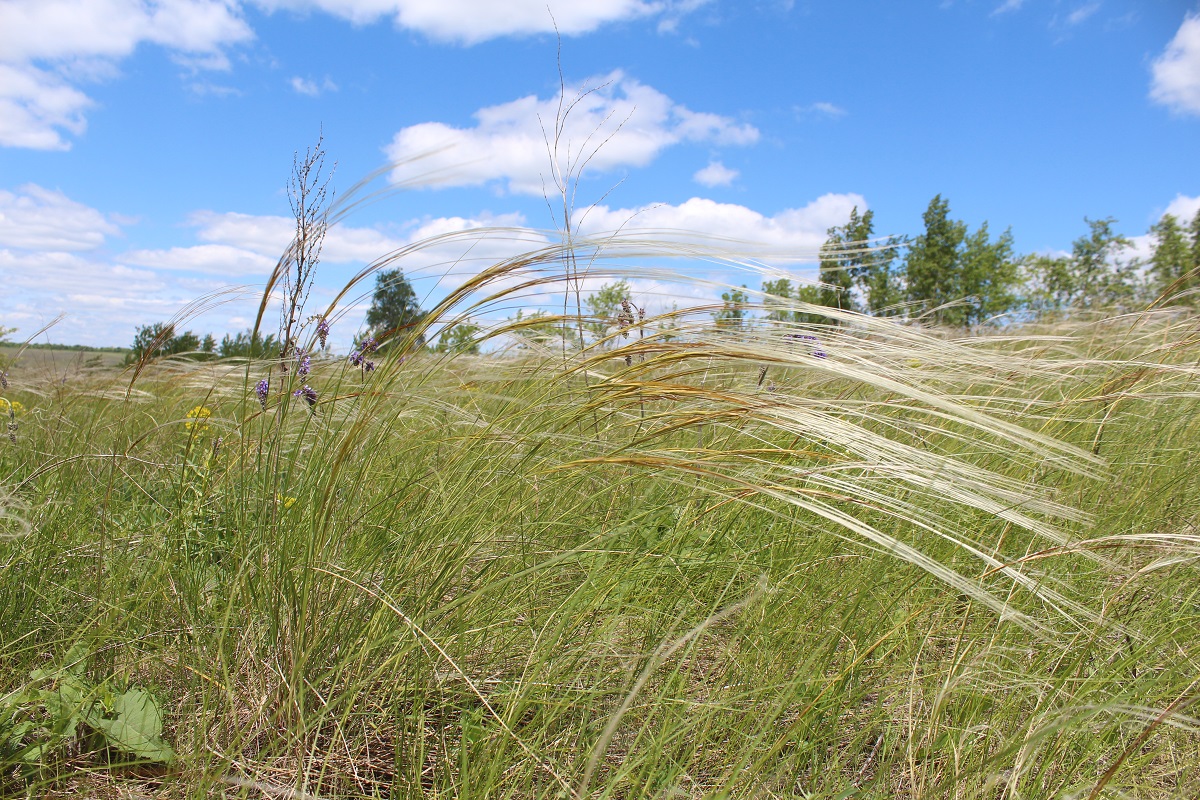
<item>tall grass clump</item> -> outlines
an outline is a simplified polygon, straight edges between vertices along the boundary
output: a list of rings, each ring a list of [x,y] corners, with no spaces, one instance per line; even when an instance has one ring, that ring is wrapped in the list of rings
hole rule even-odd
[[[470,271],[426,319],[353,364],[320,348],[318,321],[334,327],[367,278],[425,249],[519,234],[475,229],[416,244],[367,266],[322,314],[294,314],[293,349],[266,362],[159,360],[62,379],[14,370],[5,396],[25,408],[16,439],[0,451],[0,791],[18,796],[115,795],[181,797],[1005,797],[1187,797],[1200,793],[1197,645],[1200,474],[1190,464],[1199,441],[1196,319],[1168,309],[1121,319],[1085,319],[969,337],[797,303],[778,319],[826,318],[824,325],[770,320],[717,325],[709,307],[627,317],[600,342],[547,342],[511,313],[539,297],[573,295],[581,278],[667,278],[653,260],[681,256],[752,269],[727,243],[674,244],[633,231],[548,245]],[[508,317],[479,329],[486,355],[434,354],[419,343],[442,325]],[[570,306],[536,324],[584,329]],[[259,321],[294,257],[282,258]]]

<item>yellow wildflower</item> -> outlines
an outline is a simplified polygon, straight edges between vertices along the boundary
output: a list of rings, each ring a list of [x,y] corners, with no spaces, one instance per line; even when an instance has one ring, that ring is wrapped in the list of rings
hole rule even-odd
[[[16,416],[22,415],[25,411],[24,405],[19,401],[11,401],[6,398],[0,397],[0,413],[8,413],[10,410]]]
[[[206,407],[198,405],[190,410],[187,414],[188,421],[185,424],[185,428],[190,431],[203,432],[208,430],[209,426],[206,421],[211,415],[211,410]]]

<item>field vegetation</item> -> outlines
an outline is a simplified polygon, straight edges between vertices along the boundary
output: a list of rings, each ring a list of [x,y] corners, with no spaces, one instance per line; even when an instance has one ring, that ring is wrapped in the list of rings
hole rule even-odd
[[[273,283],[286,289],[276,352],[197,360],[148,345],[125,367],[60,374],[25,371],[4,390],[9,436],[0,451],[0,794],[35,797],[982,798],[1194,797],[1200,794],[1198,507],[1200,332],[1194,312],[1168,298],[1129,314],[1093,309],[972,332],[729,286],[725,303],[652,315],[612,291],[589,304],[575,291],[582,271],[611,285],[649,273],[639,259],[684,254],[752,269],[729,252],[575,236],[475,274],[436,307],[337,359],[321,345],[338,309],[306,315],[303,302],[320,249],[309,240],[282,259]],[[564,312],[504,316],[545,291],[569,297]],[[396,253],[364,269],[360,283],[404,263]],[[429,347],[439,328],[458,331],[455,347]]]

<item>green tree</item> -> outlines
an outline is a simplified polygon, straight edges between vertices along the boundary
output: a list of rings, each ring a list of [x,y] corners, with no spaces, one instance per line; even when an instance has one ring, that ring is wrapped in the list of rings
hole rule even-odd
[[[1075,278],[1070,257],[1041,254],[1031,254],[1020,261],[1021,284],[1024,288],[1024,305],[1026,309],[1036,315],[1044,313],[1061,311],[1069,307],[1076,293]]]
[[[861,218],[855,206],[846,225],[830,227],[827,231],[827,239],[820,251],[819,279],[822,285],[820,289],[820,305],[838,309],[855,310],[857,305],[851,289],[866,270],[867,247],[873,234],[873,212],[868,210]]]
[[[381,340],[404,332],[421,321],[426,314],[420,307],[415,291],[400,269],[390,269],[378,273],[371,304],[366,315],[365,322],[376,338]],[[417,337],[417,344],[424,344],[424,335],[420,333]]]
[[[577,330],[562,316],[539,310],[527,315],[519,309],[516,316],[510,319],[509,328],[520,336],[523,341],[518,342],[518,349],[525,349],[529,346],[524,342],[532,342],[547,347],[559,344],[573,345],[577,340]]]
[[[617,325],[621,310],[622,301],[628,301],[630,294],[629,284],[623,279],[613,283],[605,284],[585,300],[588,319],[585,325],[588,332],[597,339],[603,338],[612,326]]]
[[[212,351],[204,351],[201,338],[190,330],[176,335],[176,329],[173,323],[156,323],[137,327],[134,341],[125,363],[136,363],[146,356],[153,358],[185,354],[197,360],[202,360],[210,355]],[[211,340],[212,336],[205,336],[206,341]]]
[[[976,325],[1015,308],[1019,302],[1017,289],[1021,275],[1021,263],[1014,255],[1011,230],[1007,230],[995,241],[991,240],[986,220],[975,233],[969,233],[965,223],[950,219],[948,202],[938,194],[930,203],[924,215],[925,232],[913,240],[904,265],[907,299],[932,311],[931,317],[940,324],[959,326]],[[899,294],[897,278],[889,276],[896,286],[881,293],[881,297]]]
[[[747,288],[743,285],[740,289],[735,289],[722,293],[721,297],[724,302],[722,309],[714,313],[714,319],[718,328],[728,331],[739,331],[743,329],[746,323],[747,309],[749,298],[746,292],[741,290]]]
[[[476,337],[480,331],[480,327],[468,322],[463,322],[455,325],[447,330],[442,331],[439,335],[435,351],[443,353],[455,353],[478,354],[480,350],[480,343]]]
[[[905,282],[904,263],[897,258],[904,240],[894,236],[888,238],[884,244],[877,246],[870,252],[865,269],[858,278],[858,285],[865,300],[866,310],[874,316],[889,316],[900,313],[900,306],[905,300]]]
[[[1198,208],[1189,227],[1189,233],[1191,241],[1191,263],[1192,269],[1200,273],[1200,208]],[[1196,274],[1193,278],[1193,285],[1200,284],[1200,274]]]
[[[1154,247],[1149,269],[1154,294],[1159,295],[1172,289],[1176,292],[1188,289],[1195,281],[1190,274],[1195,266],[1193,262],[1193,248],[1188,241],[1188,235],[1173,215],[1166,214],[1149,230],[1154,238]]]
[[[962,309],[962,323],[966,325],[978,325],[996,316],[1012,310],[1018,303],[1017,289],[1020,265],[1014,255],[1011,229],[1006,230],[994,243],[990,239],[986,220],[978,230],[965,238],[960,259],[960,288],[969,301]]]
[[[907,301],[924,304],[928,309],[938,309],[931,314],[936,322],[953,325],[965,325],[966,315],[961,306],[942,307],[965,296],[959,260],[960,249],[968,233],[965,223],[949,219],[949,203],[938,194],[932,199],[923,216],[925,232],[912,241],[905,263]]]
[[[1071,259],[1075,292],[1071,305],[1086,309],[1123,304],[1133,299],[1136,291],[1136,263],[1123,261],[1119,258],[1122,251],[1133,245],[1127,238],[1114,232],[1115,218],[1092,220],[1085,217],[1085,222],[1090,229],[1088,234],[1077,239],[1073,244]]]
[[[847,224],[827,229],[828,238],[821,248],[820,271],[821,290],[819,294],[819,304],[841,309],[865,311],[875,314],[893,313],[896,306],[903,301],[902,275],[895,265],[901,241],[898,237],[890,237],[881,245],[875,242],[873,211],[868,210],[860,216],[857,207],[853,207]]]
[[[280,346],[273,333],[263,337],[261,333],[254,333],[250,329],[232,336],[226,334],[218,346],[218,353],[220,357],[262,358],[272,356],[278,353]]]
[[[828,322],[828,318],[821,315],[803,312],[792,308],[796,303],[806,303],[814,305],[822,305],[822,286],[810,284],[798,284],[794,286],[788,278],[780,278],[775,280],[765,281],[761,290],[766,296],[766,302],[770,310],[767,315],[768,320],[784,322],[820,324]],[[777,299],[774,303],[773,298]]]

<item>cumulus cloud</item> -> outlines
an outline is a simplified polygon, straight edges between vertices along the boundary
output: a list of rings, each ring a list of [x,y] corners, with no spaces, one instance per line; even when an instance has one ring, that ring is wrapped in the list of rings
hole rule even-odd
[[[1200,14],[1188,14],[1174,37],[1162,54],[1152,64],[1153,77],[1150,94],[1152,100],[1182,114],[1200,114]]]
[[[657,16],[669,23],[702,4],[693,0],[573,0],[547,3],[543,0],[506,0],[502,2],[479,2],[475,0],[255,0],[256,4],[268,10],[287,9],[298,11],[320,10],[360,25],[390,17],[397,26],[419,32],[432,39],[469,45],[504,36],[555,33],[555,28],[565,36],[584,34],[610,23]]]
[[[549,149],[553,147],[559,97],[541,98],[531,96],[476,111],[474,128],[458,128],[432,121],[401,129],[384,152],[398,165],[392,174],[393,181],[426,186],[468,186],[503,180],[511,192],[540,195],[547,186],[553,194]],[[617,71],[567,90],[567,99],[577,98],[558,138],[557,169],[562,174],[579,170],[585,162],[589,172],[603,172],[617,168],[648,165],[666,148],[684,142],[703,142],[721,145],[749,145],[758,140],[758,129],[715,114],[691,111],[660,92]]]
[[[64,130],[75,135],[81,135],[87,126],[84,112],[94,104],[85,94],[67,84],[63,79],[53,74],[29,65],[0,63],[0,146],[48,150],[65,150],[70,146],[60,133]]]
[[[97,210],[72,200],[63,193],[43,188],[35,184],[26,184],[13,192],[0,190],[0,246],[26,249],[68,252],[90,250],[104,244],[106,236],[120,235],[120,228]]]
[[[1181,223],[1186,224],[1190,222],[1200,210],[1200,195],[1193,197],[1187,196],[1180,193],[1173,199],[1164,212],[1164,215],[1174,215]]]
[[[453,262],[490,263],[545,244],[545,236],[524,227],[524,218],[519,214],[495,215],[484,214],[474,217],[439,217],[411,221],[396,233],[373,228],[338,225],[328,229],[320,260],[333,264],[368,264],[404,248],[410,250],[397,265],[412,273]],[[188,221],[198,228],[196,238],[213,244],[190,248],[175,248],[181,251],[217,246],[252,255],[273,266],[289,245],[294,234],[294,220],[279,216],[203,211],[191,214]],[[454,236],[493,228],[500,229],[497,233],[478,236]],[[172,263],[184,265],[189,257],[184,252],[176,252]],[[192,257],[199,264],[209,263],[201,252]]]
[[[70,146],[63,133],[81,135],[85,126],[84,113],[93,102],[73,84],[80,80],[112,77],[117,62],[131,54],[143,42],[167,48],[177,60],[193,68],[228,68],[224,47],[250,39],[253,35],[233,0],[8,0],[0,5],[0,145],[38,149],[64,149]]]
[[[593,206],[584,216],[583,231],[594,236],[619,229],[624,234],[674,242],[679,241],[725,245],[742,253],[785,261],[814,262],[831,226],[844,224],[854,206],[864,211],[868,205],[862,196],[854,193],[830,194],[821,196],[801,208],[785,209],[770,217],[741,205],[714,202],[710,199],[693,198],[679,205],[663,204],[621,209]]]
[[[738,171],[724,166],[720,161],[713,161],[693,175],[693,179],[702,185],[710,187],[730,185],[739,175]]]
[[[235,279],[260,278],[270,274],[276,263],[275,259],[228,245],[207,244],[203,245],[155,250],[135,250],[122,254],[121,260],[128,263],[164,270],[178,270],[228,276]]]

